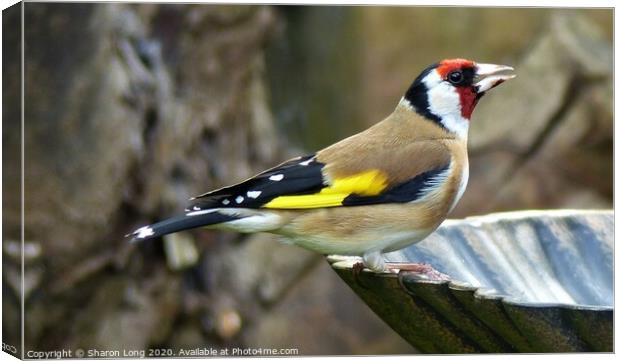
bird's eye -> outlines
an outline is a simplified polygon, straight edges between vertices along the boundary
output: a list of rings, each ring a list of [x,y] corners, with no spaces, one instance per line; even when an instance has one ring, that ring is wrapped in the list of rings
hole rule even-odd
[[[454,71],[448,74],[448,81],[453,84],[456,85],[460,84],[463,80],[464,78],[463,73],[459,70],[455,71]]]

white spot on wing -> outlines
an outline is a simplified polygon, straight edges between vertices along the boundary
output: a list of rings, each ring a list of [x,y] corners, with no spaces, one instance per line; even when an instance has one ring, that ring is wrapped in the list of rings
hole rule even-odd
[[[255,199],[261,195],[262,191],[248,191],[247,194],[248,197]]]
[[[314,158],[311,158],[307,160],[299,163],[299,165],[306,166],[307,166],[312,162],[314,161]]]
[[[136,238],[142,239],[150,236],[154,235],[154,230],[149,226],[145,226],[140,228],[134,232]]]
[[[279,182],[277,181],[281,181],[284,177],[284,175],[282,174],[276,174],[271,176],[270,175],[269,180]]]
[[[200,207],[196,206],[195,207],[194,205],[193,210],[200,210]]]
[[[242,196],[237,196],[235,200],[236,203],[239,204],[243,202],[244,201],[244,197]]]
[[[230,203],[229,199],[224,199],[222,202],[223,205],[228,205]]]

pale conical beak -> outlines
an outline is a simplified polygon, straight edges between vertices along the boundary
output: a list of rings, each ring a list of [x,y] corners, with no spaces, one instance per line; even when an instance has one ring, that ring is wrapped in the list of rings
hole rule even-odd
[[[515,70],[510,66],[490,64],[476,63],[476,73],[474,79],[474,83],[477,93],[483,93],[493,88],[507,80],[514,78],[516,75],[512,73]]]

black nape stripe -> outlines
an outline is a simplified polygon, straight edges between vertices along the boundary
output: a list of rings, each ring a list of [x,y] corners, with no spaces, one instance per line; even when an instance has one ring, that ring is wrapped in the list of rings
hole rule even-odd
[[[450,167],[450,162],[443,167],[434,169],[420,174],[408,181],[395,186],[388,190],[384,193],[376,196],[362,196],[354,194],[350,195],[344,199],[342,203],[344,206],[365,205],[383,203],[404,203],[414,201],[424,196],[429,187],[432,187],[431,181],[437,176],[446,171]]]
[[[428,89],[423,80],[426,76],[438,66],[438,62],[425,69],[414,81],[405,94],[404,98],[411,104],[416,112],[426,118],[437,123],[439,125],[443,127],[443,125],[440,118],[429,110]]]

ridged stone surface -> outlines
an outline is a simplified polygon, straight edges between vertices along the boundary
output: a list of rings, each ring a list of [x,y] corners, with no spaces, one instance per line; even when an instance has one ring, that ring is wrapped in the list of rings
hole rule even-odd
[[[432,281],[413,274],[376,274],[365,271],[355,278],[350,267],[358,260],[350,258],[328,257],[334,269],[371,308],[405,339],[423,353],[510,352],[546,352],[613,351],[613,211],[554,211],[530,211],[502,213],[445,222],[435,233],[420,243],[386,255],[387,261],[429,263],[437,270],[450,276],[451,281]]]

